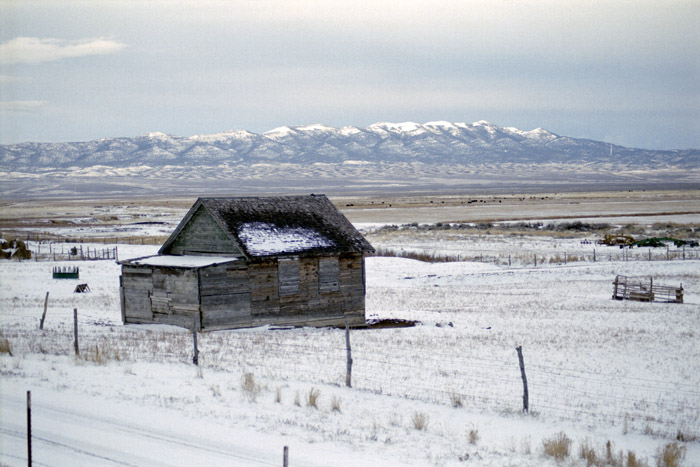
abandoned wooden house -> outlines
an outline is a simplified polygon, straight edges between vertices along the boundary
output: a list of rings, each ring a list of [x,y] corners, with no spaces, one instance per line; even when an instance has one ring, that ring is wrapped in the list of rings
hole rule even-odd
[[[266,325],[342,325],[347,320],[350,325],[365,324],[365,280],[364,257],[374,249],[325,195],[304,196],[221,198],[199,198],[156,255],[123,261],[120,285],[122,319],[124,323],[156,323],[176,325],[198,330],[210,330]]]

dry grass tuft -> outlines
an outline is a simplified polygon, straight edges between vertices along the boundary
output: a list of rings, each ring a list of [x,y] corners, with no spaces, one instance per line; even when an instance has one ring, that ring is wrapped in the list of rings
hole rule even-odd
[[[635,453],[631,451],[628,451],[627,458],[626,467],[648,467],[648,463],[645,461],[638,459],[637,458]]]
[[[698,440],[698,436],[682,432],[681,430],[677,430],[676,440],[680,442],[694,442]]]
[[[587,438],[581,443],[579,451],[580,458],[586,461],[586,466],[596,466],[600,465],[600,459],[599,459],[595,449],[588,438]]]
[[[480,437],[478,430],[474,428],[469,430],[468,437],[469,443],[473,445],[476,445]]]
[[[307,394],[306,401],[307,408],[308,407],[318,408],[317,403],[318,403],[318,399],[320,396],[320,390],[313,388],[311,388]]]
[[[275,393],[275,403],[281,403],[282,401],[282,391],[280,387],[277,387]]]
[[[581,459],[586,460],[586,466],[591,467],[644,467],[648,465],[645,461],[638,459],[636,455],[633,451],[628,451],[626,457],[621,449],[615,454],[614,445],[609,439],[605,444],[603,451],[599,454],[593,446],[588,438],[581,443],[579,452]]]
[[[261,390],[260,385],[256,382],[253,373],[247,372],[242,376],[241,383],[241,388],[246,396],[250,402],[255,402]]]
[[[340,397],[333,395],[331,399],[331,410],[335,412],[341,413],[341,404],[342,400]]]
[[[460,408],[463,407],[463,402],[461,394],[460,394],[454,392],[450,393],[450,400],[452,407],[456,408]]]
[[[563,460],[569,457],[570,453],[570,449],[572,442],[570,438],[563,432],[559,432],[551,438],[543,440],[543,448],[544,454],[557,460]]]
[[[657,467],[680,467],[682,461],[685,457],[686,451],[686,447],[680,445],[676,442],[672,442],[667,444],[662,448],[659,449],[657,456]]]
[[[419,431],[423,431],[426,430],[429,422],[429,418],[427,414],[421,412],[415,411],[412,416],[412,423],[414,428]]]
[[[100,365],[105,365],[110,361],[120,361],[121,357],[118,349],[106,349],[103,345],[102,349],[99,345],[94,345],[81,350],[80,354],[76,357],[81,361],[88,362]]]
[[[3,335],[1,331],[0,332],[0,354],[8,354],[12,357],[13,355],[11,349],[11,345],[9,339],[8,339]]]

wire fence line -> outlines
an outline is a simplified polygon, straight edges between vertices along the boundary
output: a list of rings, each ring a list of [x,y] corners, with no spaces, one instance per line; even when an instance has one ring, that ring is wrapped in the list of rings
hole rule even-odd
[[[352,386],[355,390],[444,405],[461,406],[480,411],[514,414],[522,412],[523,385],[515,349],[511,360],[472,355],[416,344],[395,342],[385,330],[351,331],[352,353]],[[700,436],[700,389],[689,383],[587,371],[582,369],[529,362],[526,356],[525,363],[529,389],[530,411],[533,415],[568,420],[600,420],[629,429],[650,434]],[[262,332],[215,332],[198,334],[199,365],[204,368],[234,374],[253,373],[257,378],[319,385],[344,386],[347,360],[344,331],[316,333],[311,339],[303,333],[269,330]],[[192,337],[189,333],[155,332],[112,326],[109,333],[86,332],[81,337],[81,360],[107,365],[112,361],[144,361],[158,363],[191,363],[193,355]],[[4,326],[3,335],[10,340],[16,353],[39,353],[72,356],[72,329],[66,324],[47,330],[28,331],[17,326]]]
[[[564,265],[585,262],[593,263],[598,262],[657,261],[675,261],[696,260],[700,259],[700,248],[639,248],[635,249],[610,247],[598,249],[572,250],[565,250],[558,248],[524,248],[509,252],[502,249],[494,250],[447,251],[443,250],[437,251],[433,248],[404,248],[382,247],[377,249],[375,256],[394,257],[399,257],[430,262],[475,262],[495,264],[501,266],[525,266]]]

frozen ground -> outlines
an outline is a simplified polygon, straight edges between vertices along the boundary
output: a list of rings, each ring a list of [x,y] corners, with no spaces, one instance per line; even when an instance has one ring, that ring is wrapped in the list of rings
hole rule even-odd
[[[543,455],[542,443],[561,431],[574,441],[567,464],[586,465],[578,454],[582,444],[593,445],[604,458],[606,440],[612,441],[613,454],[631,451],[654,466],[658,449],[682,436],[686,453],[684,465],[700,464],[700,260],[691,260],[546,262],[539,265],[467,262],[429,264],[400,258],[367,258],[367,317],[419,320],[416,327],[352,331],[353,389],[345,387],[345,338],[343,330],[306,328],[280,331],[267,328],[199,334],[200,366],[192,365],[192,335],[176,327],[121,326],[118,293],[119,266],[112,262],[0,262],[0,329],[13,354],[0,354],[0,463],[26,465],[25,391],[32,390],[35,465],[281,465],[282,446],[290,446],[290,465],[558,465]],[[685,305],[612,301],[612,281],[615,275],[653,276],[657,284],[685,287]],[[374,246],[469,251],[469,237],[407,237],[395,244],[377,237]],[[539,248],[534,241],[574,248],[576,240],[501,237],[488,243],[500,258],[517,248]],[[522,346],[528,380],[531,414],[522,414],[522,385],[515,346]],[[81,280],[51,280],[51,268],[55,266],[80,265]],[[119,245],[120,259],[154,254],[159,246]],[[73,309],[78,308],[81,357],[73,356]],[[50,298],[44,331],[37,329],[47,291]],[[86,282],[92,292],[74,295],[75,284]],[[321,391],[315,407],[306,405],[312,390]],[[415,428],[422,415],[427,422],[423,431]]]

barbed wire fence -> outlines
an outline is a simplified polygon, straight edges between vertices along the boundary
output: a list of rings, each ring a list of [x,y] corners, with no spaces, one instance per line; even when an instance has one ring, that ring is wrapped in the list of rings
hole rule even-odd
[[[515,348],[512,359],[487,358],[411,344],[405,340],[401,345],[393,343],[388,330],[359,330],[351,332],[352,350],[352,390],[512,416],[522,412],[523,385]],[[529,360],[525,353],[530,415],[550,419],[600,422],[651,435],[697,439],[700,435],[700,389],[692,383],[625,376],[543,364]],[[198,334],[198,363],[201,368],[241,375],[248,372],[273,384],[287,382],[344,387],[346,380],[346,351],[344,330],[314,334],[314,339],[295,332],[268,330],[263,332],[214,332]],[[83,324],[102,324],[113,328],[105,333],[88,332],[80,337],[80,359],[104,365],[112,361],[142,361],[162,363],[191,363],[193,355],[192,337],[189,333],[151,332],[91,322],[89,317],[82,317]],[[3,335],[12,342],[15,353],[36,353],[73,356],[73,331],[68,311],[52,315],[53,325],[46,329],[29,331],[23,326],[4,326]],[[376,333],[371,339],[362,338],[363,333]]]

